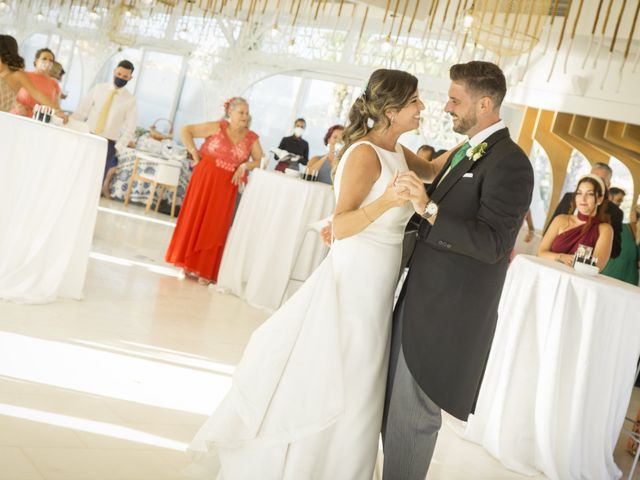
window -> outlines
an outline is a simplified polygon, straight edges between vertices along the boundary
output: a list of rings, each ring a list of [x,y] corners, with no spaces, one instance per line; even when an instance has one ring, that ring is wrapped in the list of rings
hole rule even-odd
[[[534,186],[531,204],[532,219],[536,230],[540,230],[544,229],[545,224],[550,205],[550,200],[552,188],[552,174],[550,162],[547,154],[540,144],[534,140],[530,156],[530,160],[534,171]],[[551,207],[555,209],[555,205]]]
[[[324,142],[324,137],[327,131],[332,125],[345,123],[352,100],[355,87],[317,79],[305,79],[299,100],[298,116],[304,117],[307,123],[305,138],[309,142],[310,156],[322,155],[327,151]],[[293,127],[293,118],[289,130]]]
[[[135,86],[135,93],[138,109],[138,125],[148,129],[157,119],[167,119],[172,120],[174,116],[174,103],[179,90],[182,66],[184,58],[178,55],[151,51],[146,51],[139,69],[138,80]]]
[[[193,73],[191,67],[185,78],[175,116],[174,125],[174,139],[180,142],[179,133],[180,127],[190,124],[196,124],[214,120],[213,118],[207,118],[207,114],[204,106],[206,103],[206,91],[203,80]]]
[[[47,47],[55,52],[55,50],[50,47],[50,36],[46,34],[36,33],[27,38],[20,47],[20,55],[24,58],[26,71],[34,71],[34,64],[35,54],[38,49]],[[57,38],[57,35],[53,36]]]
[[[577,150],[573,149],[567,168],[567,172],[565,178],[561,191],[560,198],[566,193],[575,191],[579,178],[591,172],[591,165],[583,154]]]
[[[277,147],[282,137],[291,135],[294,120],[298,116],[304,116],[305,112],[294,108],[296,104],[296,100],[301,83],[301,78],[287,75],[276,75],[265,79],[253,85],[244,95],[249,102],[252,119],[251,129],[260,135],[260,141],[265,153],[272,147]]]
[[[609,165],[612,169],[613,173],[611,184],[612,187],[618,187],[625,191],[625,196],[622,204],[620,208],[624,211],[624,222],[629,223],[629,216],[631,207],[636,203],[634,201],[636,196],[634,191],[633,178],[628,168],[621,161],[614,157],[610,157]]]

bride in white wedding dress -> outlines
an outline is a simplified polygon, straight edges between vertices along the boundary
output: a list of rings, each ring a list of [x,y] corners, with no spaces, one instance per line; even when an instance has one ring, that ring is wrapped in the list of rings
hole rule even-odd
[[[433,177],[435,166],[426,164],[396,142],[401,133],[418,128],[420,112],[424,107],[418,96],[417,79],[408,73],[392,70],[378,70],[372,74],[364,94],[356,100],[349,113],[349,124],[344,132],[345,148],[336,171],[334,184],[337,202],[333,222],[334,243],[328,256],[297,293],[254,333],[236,370],[230,392],[195,437],[190,447],[193,451],[218,453],[221,465],[220,479],[229,480],[371,480],[376,460],[383,409],[388,362],[393,298],[400,266],[402,243],[405,225],[414,211],[403,188],[395,185],[396,173],[414,169],[424,177]]]

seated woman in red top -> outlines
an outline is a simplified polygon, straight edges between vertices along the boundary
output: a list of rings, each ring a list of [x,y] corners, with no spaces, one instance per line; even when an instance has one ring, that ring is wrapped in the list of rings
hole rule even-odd
[[[569,214],[559,215],[553,220],[543,238],[539,247],[538,256],[555,260],[568,265],[572,265],[575,252],[580,244],[594,248],[591,256],[597,258],[597,268],[602,271],[610,257],[612,245],[613,231],[606,214],[607,208],[607,193],[605,185],[601,178],[592,174],[580,178],[572,202],[571,211],[577,210],[575,215]]]
[[[263,154],[257,135],[249,129],[249,107],[247,101],[236,96],[225,103],[225,120],[185,126],[181,131],[181,137],[185,147],[193,157],[194,168],[166,256],[166,261],[183,268],[186,275],[199,278],[200,283],[206,284],[216,281],[224,247],[231,224],[239,186],[245,179],[248,171],[259,166]],[[198,151],[194,145],[193,138],[207,138]]]
[[[37,71],[25,73],[33,85],[49,99],[55,106],[56,110],[60,110],[59,101],[61,90],[59,83],[48,75],[55,59],[53,52],[47,48],[42,48],[37,51],[35,56],[34,65]],[[10,112],[16,114],[24,116],[31,117],[33,113],[33,108],[38,102],[25,88],[21,88],[16,95],[16,100],[14,106]]]

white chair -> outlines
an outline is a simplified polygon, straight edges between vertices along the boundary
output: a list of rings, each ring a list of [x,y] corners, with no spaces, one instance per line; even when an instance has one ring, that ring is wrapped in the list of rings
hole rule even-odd
[[[152,205],[157,187],[160,187],[157,204],[155,210],[157,213],[161,201],[166,189],[172,190],[171,216],[174,217],[177,194],[177,189],[182,165],[179,161],[163,159],[139,152],[138,152],[135,159],[132,173],[124,200],[124,205],[128,204],[132,189],[135,180],[151,183],[151,189],[146,203],[145,214],[147,214]],[[138,167],[140,160],[155,164],[155,173],[138,172]]]

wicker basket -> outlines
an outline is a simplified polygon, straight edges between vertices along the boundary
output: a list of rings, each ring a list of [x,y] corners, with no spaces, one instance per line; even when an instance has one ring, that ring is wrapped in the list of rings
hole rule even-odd
[[[149,134],[151,138],[155,139],[160,141],[173,138],[173,127],[172,123],[169,119],[159,118],[154,121],[149,130]],[[169,134],[164,134],[156,130],[157,123],[162,121],[168,122],[169,128]]]

